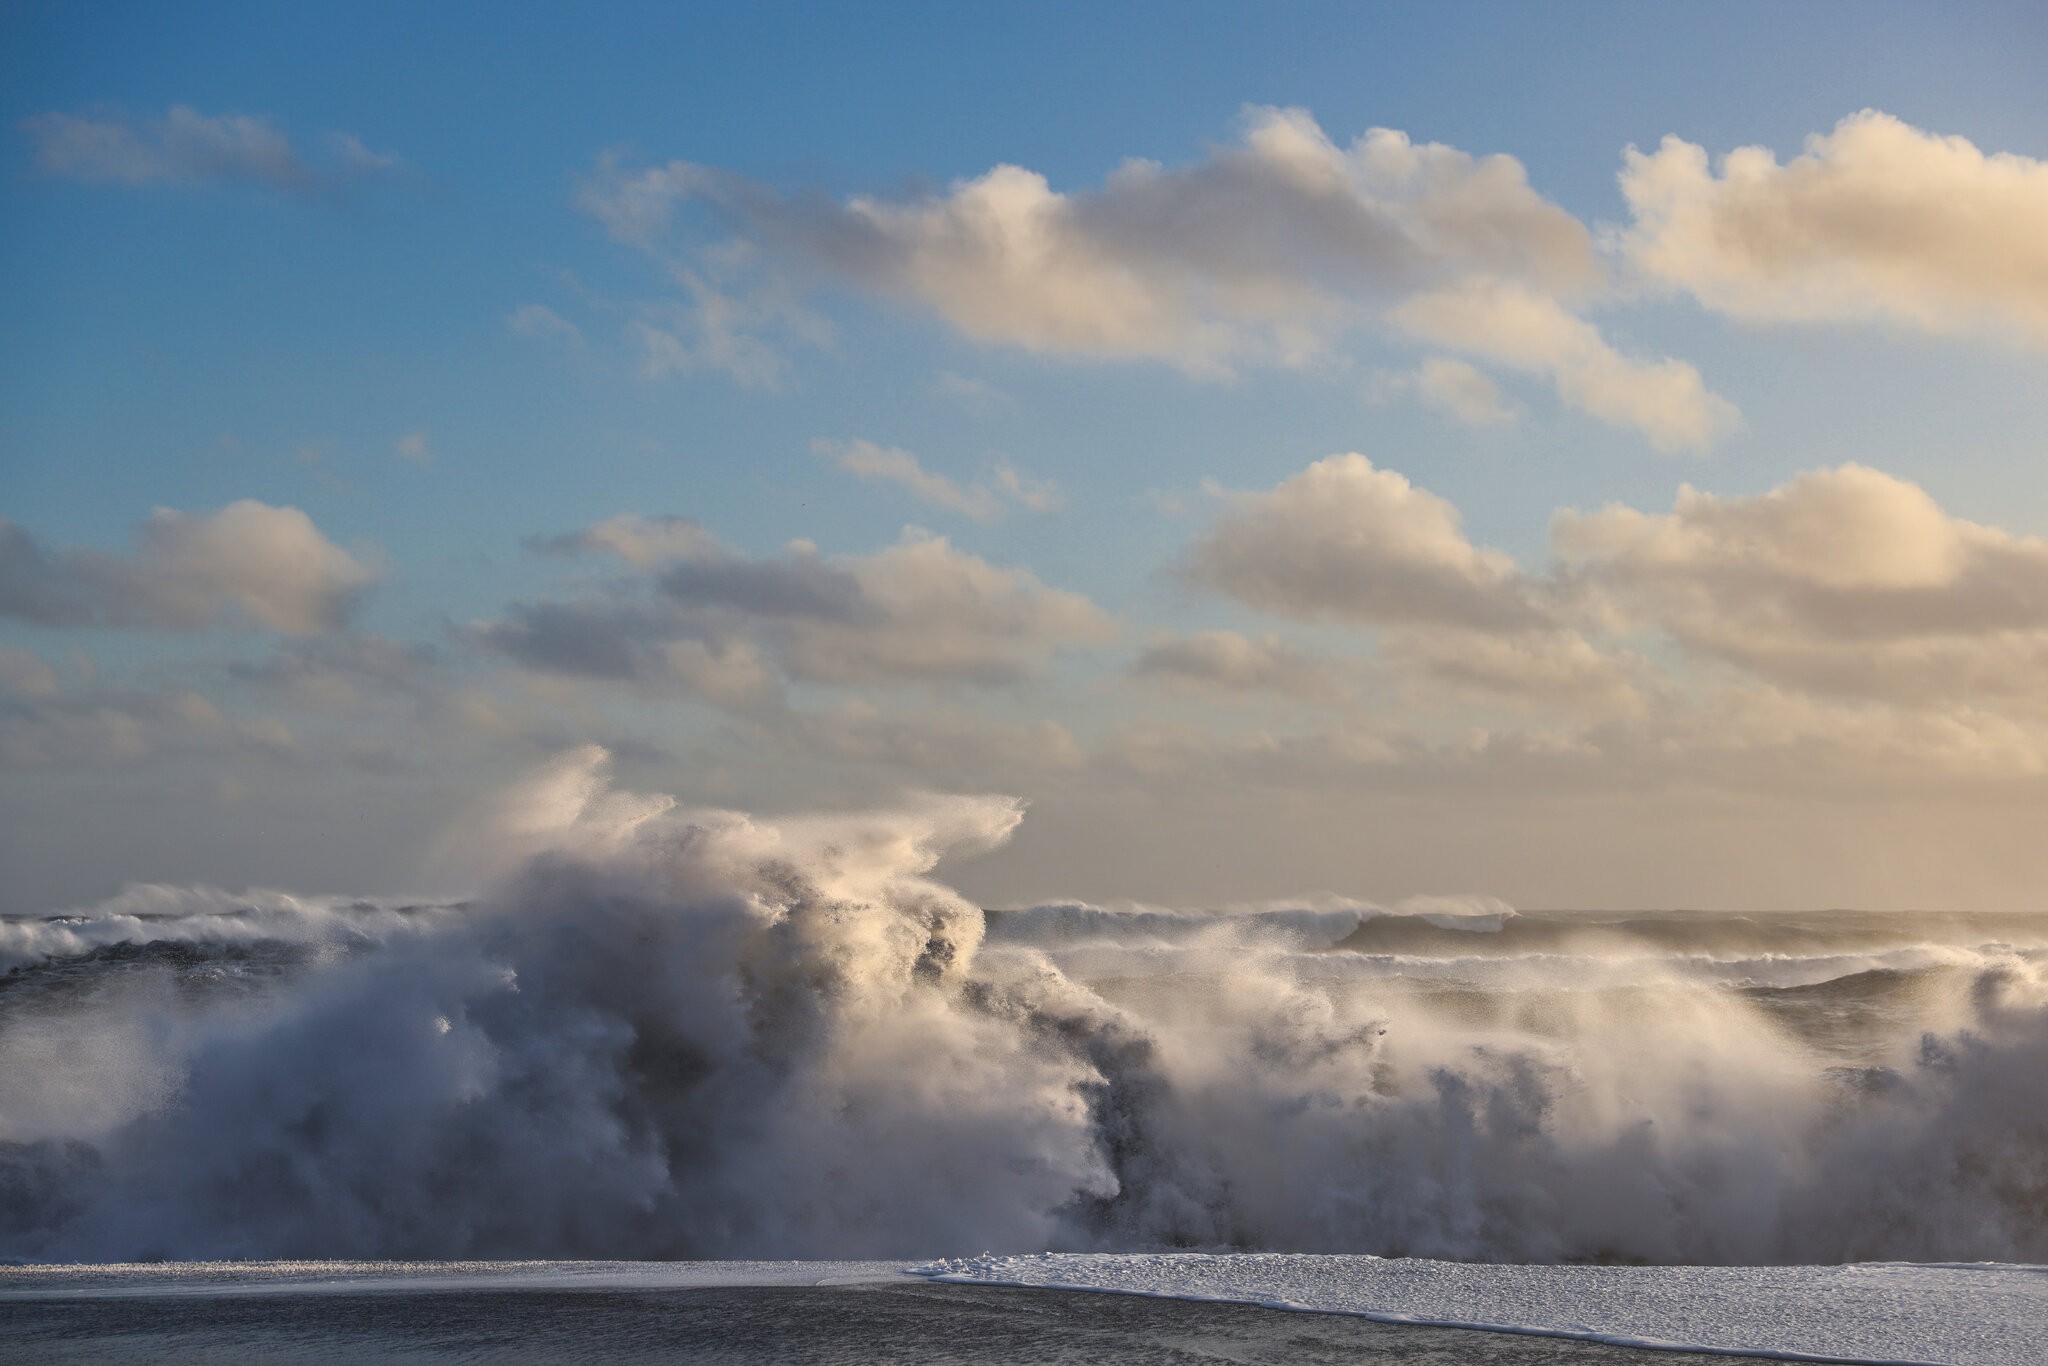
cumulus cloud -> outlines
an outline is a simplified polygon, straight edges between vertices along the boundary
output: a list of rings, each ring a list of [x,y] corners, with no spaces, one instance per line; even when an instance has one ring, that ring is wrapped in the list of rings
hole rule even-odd
[[[1474,546],[1464,535],[1457,508],[1396,472],[1377,468],[1362,454],[1328,456],[1264,493],[1226,493],[1224,510],[1194,542],[1182,570],[1192,581],[1244,603],[1285,617],[1380,625],[1437,624],[1499,630],[1546,624],[1547,616],[1534,586],[1501,551]]]
[[[1837,735],[1986,733],[1991,719],[2048,715],[2039,680],[2048,669],[2048,541],[1954,518],[1918,486],[1857,464],[1805,473],[1763,494],[1726,498],[1683,486],[1668,514],[1612,505],[1592,513],[1562,509],[1551,519],[1552,566],[1526,573],[1500,552],[1470,543],[1451,504],[1354,454],[1329,457],[1263,493],[1230,493],[1221,514],[1193,540],[1181,570],[1193,582],[1276,616],[1378,627],[1377,659],[1411,704],[1473,703],[1578,714],[1602,722],[1694,713],[1697,688],[1761,687],[1918,712],[1910,725],[1879,709],[1851,726],[1826,713]],[[1228,632],[1156,640],[1136,666],[1139,674],[1217,691],[1277,686],[1287,672],[1263,644]],[[1621,643],[1637,636],[1669,641],[1707,670],[1670,674]]]
[[[1696,368],[1679,360],[1641,361],[1615,351],[1592,324],[1566,310],[1554,298],[1508,282],[1475,279],[1409,299],[1392,310],[1391,317],[1399,326],[1433,343],[1466,351],[1510,368],[1548,375],[1563,402],[1609,424],[1641,432],[1658,450],[1704,450],[1741,426],[1735,406],[1708,391]]]
[[[288,136],[266,117],[232,113],[208,116],[186,105],[175,105],[159,118],[138,120],[122,116],[82,117],[53,111],[29,118],[22,125],[35,145],[38,166],[47,174],[87,183],[132,186],[191,186],[226,183],[251,183],[286,192],[309,192],[335,183],[391,170],[401,164],[398,157],[374,152],[353,134],[333,133],[326,139],[329,157],[325,162],[309,161]]]
[[[1522,164],[1507,155],[1480,156],[1377,128],[1342,147],[1301,109],[1248,108],[1240,139],[1185,167],[1128,160],[1095,190],[1056,191],[1041,174],[1011,164],[907,200],[786,195],[727,171],[681,161],[637,170],[608,157],[584,183],[578,202],[620,240],[657,254],[693,297],[704,283],[665,254],[670,228],[682,204],[705,210],[734,235],[706,260],[749,263],[778,289],[795,279],[839,283],[935,314],[973,341],[1065,356],[1163,361],[1200,375],[1226,375],[1242,364],[1305,365],[1325,357],[1340,334],[1389,315],[1403,328],[1483,358],[1551,373],[1566,401],[1675,445],[1705,444],[1726,427],[1726,403],[1707,394],[1688,366],[1623,358],[1567,305],[1590,301],[1604,285],[1605,268],[1584,225],[1530,187]],[[1557,312],[1534,360],[1523,345],[1502,353],[1460,318],[1437,316],[1493,292],[1502,300],[1541,299]],[[684,310],[712,328],[727,311],[721,293]],[[1406,315],[1396,305],[1447,291],[1443,301]],[[737,331],[760,343],[759,315]],[[1694,412],[1678,412],[1689,375]]]
[[[1289,647],[1273,634],[1255,639],[1231,630],[1211,630],[1185,635],[1163,634],[1148,641],[1131,668],[1133,676],[1152,683],[1214,695],[1270,692],[1326,703],[1342,702],[1347,696],[1338,662]]]
[[[1722,498],[1684,486],[1669,513],[1647,513],[1616,505],[1592,513],[1562,512],[1553,520],[1552,547],[1569,569],[1610,594],[1642,623],[1663,630],[1694,651],[1743,666],[1775,681],[1838,692],[1923,699],[2036,699],[2041,665],[2048,662],[2048,542],[1951,517],[1919,486],[1855,464],[1804,474],[1760,496]]]
[[[1472,427],[1506,426],[1515,422],[1518,413],[1491,378],[1465,361],[1432,355],[1412,372],[1376,374],[1367,395],[1377,403],[1401,395],[1412,395],[1427,407]]]
[[[1083,596],[1048,587],[1026,570],[998,568],[928,533],[910,531],[896,544],[869,556],[826,557],[808,542],[793,542],[777,555],[752,558],[733,550],[693,523],[620,518],[567,537],[537,543],[543,551],[609,551],[638,572],[596,597],[515,604],[504,618],[477,628],[482,642],[528,667],[560,673],[685,687],[713,676],[729,680],[728,692],[789,680],[830,685],[1014,682],[1030,676],[1062,648],[1106,642],[1115,635],[1111,620]]]
[[[1035,511],[1049,510],[1057,501],[1056,485],[1024,475],[1006,462],[995,464],[987,481],[964,486],[942,474],[925,469],[913,453],[898,447],[883,447],[866,440],[839,441],[821,438],[812,442],[813,451],[862,481],[895,484],[926,503],[984,522],[996,520],[1009,504]]]
[[[1883,319],[1944,333],[1996,331],[2048,345],[2048,162],[2008,153],[1986,154],[1963,138],[1936,135],[1867,109],[1808,139],[1803,153],[1782,166],[1768,148],[1742,147],[1720,158],[1717,175],[1704,148],[1669,136],[1651,155],[1629,149],[1620,181],[1634,220],[1622,240],[1629,262],[1647,279],[1691,294],[1706,306],[1752,322]]]
[[[161,508],[138,527],[134,552],[121,557],[85,549],[51,549],[23,527],[0,518],[0,615],[48,627],[139,627],[168,630],[194,630],[237,620],[292,634],[312,634],[341,628],[364,591],[379,578],[375,568],[327,540],[303,511],[244,499],[210,514],[195,515]]]

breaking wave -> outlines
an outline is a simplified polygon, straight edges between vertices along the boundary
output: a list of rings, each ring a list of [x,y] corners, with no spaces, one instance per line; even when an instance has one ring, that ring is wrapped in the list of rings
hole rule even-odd
[[[985,913],[928,876],[940,858],[1000,844],[1022,814],[1007,798],[937,798],[887,813],[768,822],[610,790],[601,750],[564,757],[461,838],[495,873],[473,902],[406,904],[144,887],[88,911],[0,922],[0,1254],[26,1258],[931,1256],[997,1250],[1222,1247],[1405,1254],[1481,1260],[1702,1262],[2048,1260],[2048,917],[1519,913],[1483,898],[1377,906],[1330,897],[1206,912],[1064,904]]]

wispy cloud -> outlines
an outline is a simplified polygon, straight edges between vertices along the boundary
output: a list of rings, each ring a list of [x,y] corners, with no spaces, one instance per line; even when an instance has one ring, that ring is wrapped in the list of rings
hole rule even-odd
[[[1025,475],[1006,461],[996,461],[985,480],[965,486],[942,474],[926,469],[912,452],[859,439],[843,441],[820,438],[812,442],[813,452],[831,461],[836,467],[865,481],[895,484],[922,501],[982,522],[994,521],[1011,505],[1040,513],[1058,506],[1059,494],[1055,483]]]
[[[515,335],[534,340],[553,340],[578,350],[585,345],[584,335],[578,326],[546,306],[538,303],[529,303],[520,306],[506,316],[506,325]]]
[[[1517,420],[1517,410],[1501,392],[1494,380],[1465,361],[1440,356],[1427,358],[1414,371],[1382,372],[1374,376],[1368,388],[1368,398],[1377,404],[1399,396],[1411,395],[1425,406],[1472,427],[1508,426]]]
[[[1659,450],[1706,450],[1741,426],[1741,416],[1732,404],[1709,391],[1695,366],[1675,360],[1644,361],[1616,351],[1593,325],[1542,293],[1501,281],[1467,280],[1454,286],[1410,298],[1389,312],[1394,324],[1434,344],[1454,348],[1509,368],[1549,376],[1563,402],[1609,424],[1639,431]]]
[[[175,105],[158,118],[138,119],[122,115],[80,116],[55,111],[26,119],[22,125],[35,145],[38,166],[47,174],[84,183],[142,187],[247,183],[286,193],[308,193],[400,168],[401,158],[371,150],[353,133],[334,132],[324,138],[327,156],[311,160],[267,116],[232,113],[205,115],[187,105]]]
[[[935,392],[952,400],[971,413],[986,414],[1016,407],[1015,398],[997,386],[985,380],[947,371],[941,373],[934,386]]]

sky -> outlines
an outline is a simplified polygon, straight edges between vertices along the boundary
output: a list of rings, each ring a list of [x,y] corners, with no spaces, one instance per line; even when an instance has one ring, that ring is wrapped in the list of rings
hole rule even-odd
[[[990,906],[1069,897],[1207,906],[1305,894],[1494,896],[1523,907],[2033,908],[2048,862],[2048,81],[2048,12],[2035,5],[1176,5],[278,6],[16,3],[0,22],[0,911],[83,905],[136,880],[381,895],[462,891],[462,816],[506,781],[574,745],[603,744],[624,783],[700,806],[772,812],[888,806],[927,792],[1005,793],[1030,803],[1016,839],[945,874]]]

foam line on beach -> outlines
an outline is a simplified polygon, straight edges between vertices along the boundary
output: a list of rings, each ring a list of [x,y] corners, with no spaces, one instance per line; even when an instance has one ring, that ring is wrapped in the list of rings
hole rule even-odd
[[[2048,1359],[2048,1268],[1999,1264],[1872,1264],[1765,1267],[1517,1266],[1349,1256],[1172,1253],[1168,1254],[1051,1254],[942,1261],[918,1269],[945,1282],[1127,1294],[1358,1316],[1378,1321],[1563,1338],[1650,1349],[1707,1351],[1775,1360],[1853,1362],[1868,1366],[2029,1366]]]

